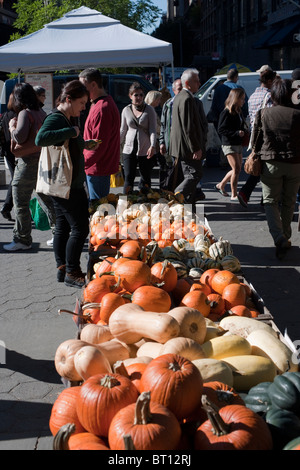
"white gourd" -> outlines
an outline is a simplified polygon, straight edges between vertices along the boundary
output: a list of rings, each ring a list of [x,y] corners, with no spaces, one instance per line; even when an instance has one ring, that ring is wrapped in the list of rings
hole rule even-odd
[[[226,255],[233,254],[233,251],[230,243],[228,240],[224,240],[221,236],[218,241],[212,244],[209,248],[209,253],[212,259],[219,261],[223,259]]]

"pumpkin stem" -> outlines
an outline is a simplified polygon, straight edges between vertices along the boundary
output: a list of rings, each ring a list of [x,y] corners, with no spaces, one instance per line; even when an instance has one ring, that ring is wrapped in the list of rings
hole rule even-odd
[[[63,425],[58,431],[54,437],[53,442],[53,450],[70,450],[68,444],[69,439],[72,433],[73,434],[75,430],[75,424],[71,423],[67,424]]]
[[[161,274],[160,272],[161,277],[163,276],[164,272],[168,265],[168,260],[164,260],[162,264]]]
[[[175,372],[181,369],[179,364],[176,362],[171,362],[173,363],[169,363],[169,369]]]
[[[87,315],[82,315],[72,311],[65,309],[59,309],[58,312],[59,316],[62,313],[66,313],[74,315],[84,319],[86,319]]]
[[[212,432],[217,436],[227,435],[229,433],[230,427],[231,426],[226,423],[225,423],[219,413],[219,409],[215,404],[208,400],[207,396],[203,395],[201,399],[203,408],[206,412],[212,426]]]
[[[156,253],[158,249],[158,244],[156,243],[153,248],[151,252],[148,260],[147,261],[147,265],[151,266],[152,264],[152,262]]]
[[[150,391],[146,392],[142,392],[139,396],[136,402],[135,413],[134,423],[135,425],[142,424],[146,424],[150,422],[152,417],[150,410],[150,395],[151,395]]]
[[[119,374],[128,378],[129,378],[129,375],[125,366],[123,362],[122,361],[118,361],[113,365],[114,373]]]
[[[126,451],[131,450],[135,450],[134,444],[130,434],[126,434],[128,435],[124,435],[123,437],[125,449]]]
[[[100,385],[105,387],[108,388],[112,388],[118,385],[120,385],[120,383],[117,379],[116,377],[106,374],[100,381]]]

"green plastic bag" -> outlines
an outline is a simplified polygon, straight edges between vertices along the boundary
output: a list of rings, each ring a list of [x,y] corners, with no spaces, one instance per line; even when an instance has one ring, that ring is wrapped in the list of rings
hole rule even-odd
[[[32,198],[30,201],[29,206],[32,218],[33,221],[37,230],[44,231],[50,230],[50,226],[47,215],[46,214],[41,207],[37,199],[38,198]]]

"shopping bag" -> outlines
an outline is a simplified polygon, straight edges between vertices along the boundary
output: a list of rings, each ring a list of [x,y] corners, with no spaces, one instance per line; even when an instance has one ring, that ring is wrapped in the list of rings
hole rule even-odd
[[[41,207],[37,199],[38,198],[32,198],[30,201],[29,206],[32,218],[33,221],[37,230],[44,231],[50,230],[50,226],[48,218],[46,214]]]
[[[37,179],[36,192],[51,196],[67,199],[69,198],[73,167],[68,146],[68,140],[61,146],[54,146],[42,147],[40,155]]]
[[[110,187],[112,188],[121,187],[124,185],[124,181],[121,165],[118,172],[110,176]]]

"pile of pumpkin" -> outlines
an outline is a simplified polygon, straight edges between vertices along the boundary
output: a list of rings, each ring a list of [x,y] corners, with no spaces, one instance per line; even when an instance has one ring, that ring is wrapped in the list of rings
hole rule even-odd
[[[270,427],[260,415],[246,406],[241,394],[264,382],[272,383],[287,372],[298,375],[298,365],[292,362],[292,353],[280,340],[272,326],[255,318],[258,312],[250,313],[251,294],[249,286],[240,281],[237,275],[227,270],[211,269],[204,271],[199,279],[178,278],[177,271],[168,260],[150,265],[145,260],[128,258],[123,254],[118,259],[101,261],[110,270],[99,273],[83,290],[83,312],[86,322],[80,332],[80,338],[65,341],[56,349],[55,366],[58,374],[73,385],[62,392],[53,406],[50,422],[50,427],[58,447],[62,445],[71,449],[88,447],[87,441],[92,440],[94,448],[102,448],[117,450],[127,448],[161,450],[184,449],[236,449],[271,449],[273,444]],[[233,399],[230,406],[216,398],[221,392],[221,396]],[[237,440],[231,443],[232,429],[237,429]],[[211,433],[212,422],[221,428]],[[245,434],[242,430],[245,426],[244,418],[250,431]],[[147,429],[148,438],[139,435]],[[58,433],[63,423],[68,426]]]

